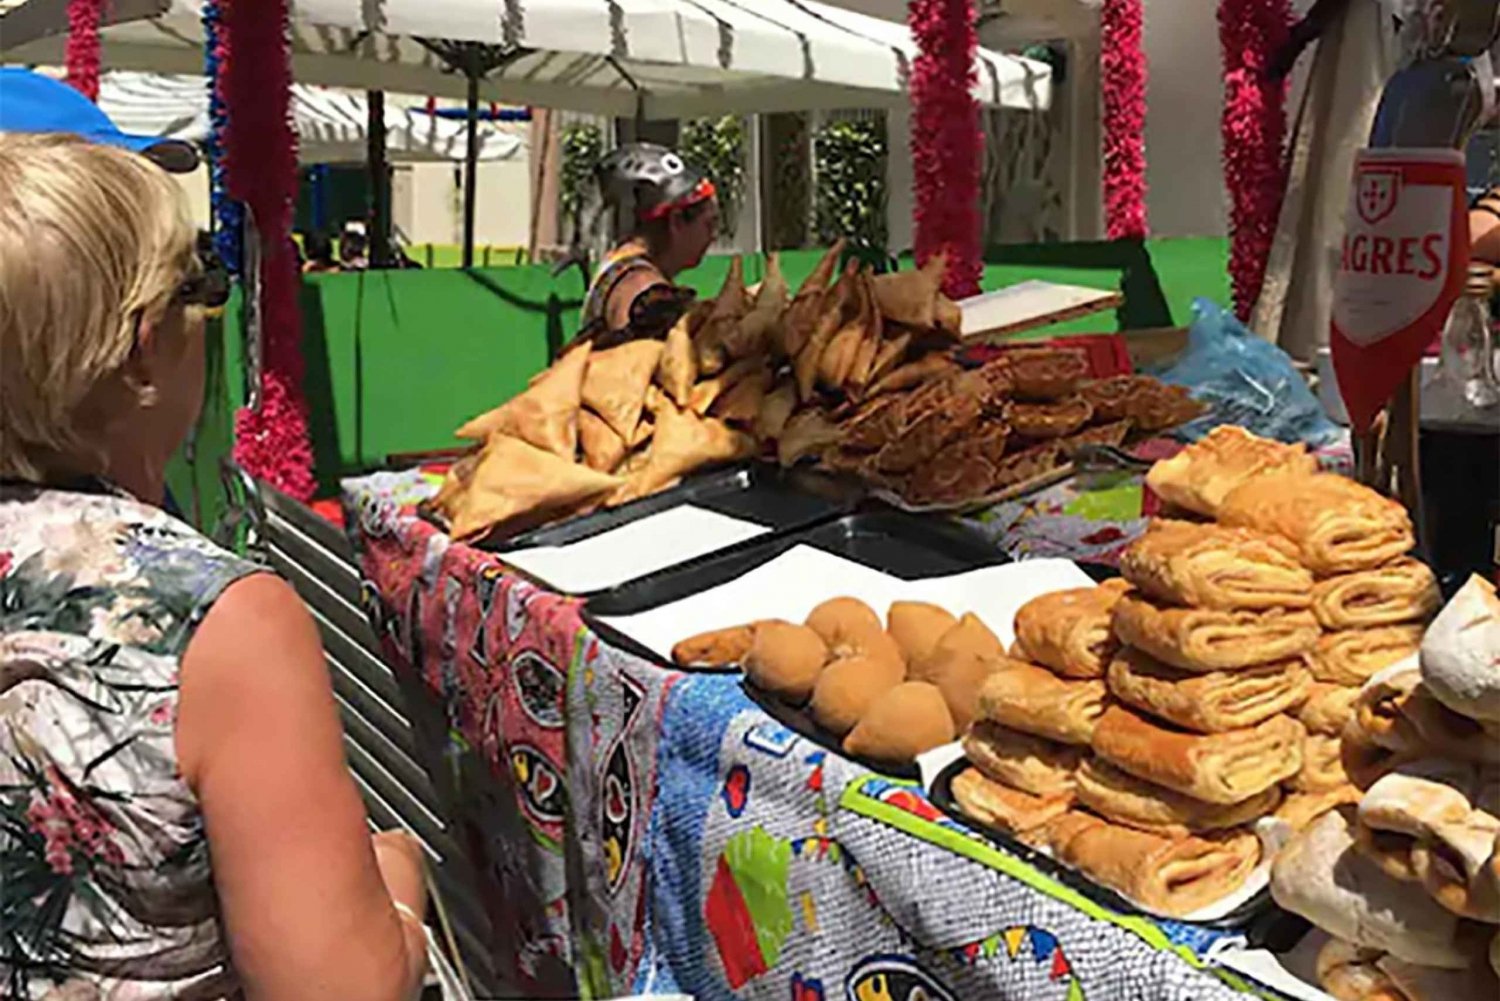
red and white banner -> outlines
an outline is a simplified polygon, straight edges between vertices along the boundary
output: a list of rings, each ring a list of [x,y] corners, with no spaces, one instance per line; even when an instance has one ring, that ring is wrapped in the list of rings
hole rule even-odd
[[[1365,149],[1357,156],[1332,307],[1331,353],[1339,388],[1355,431],[1365,431],[1441,330],[1463,287],[1469,258],[1464,155],[1453,149]]]

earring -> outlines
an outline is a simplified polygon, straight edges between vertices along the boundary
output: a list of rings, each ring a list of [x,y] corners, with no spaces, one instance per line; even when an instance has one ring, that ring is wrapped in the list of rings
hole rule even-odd
[[[159,391],[155,385],[151,384],[140,385],[137,391],[138,395],[139,404],[142,408],[147,409],[155,407],[159,401]]]

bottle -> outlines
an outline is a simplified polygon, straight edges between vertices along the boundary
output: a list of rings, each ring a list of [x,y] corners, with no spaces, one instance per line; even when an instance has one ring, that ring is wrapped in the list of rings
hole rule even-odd
[[[1443,377],[1461,389],[1464,399],[1474,408],[1488,408],[1500,405],[1500,374],[1497,369],[1490,319],[1489,300],[1494,278],[1494,269],[1491,265],[1477,262],[1470,264],[1464,292],[1455,304],[1442,332],[1440,344],[1440,366]]]

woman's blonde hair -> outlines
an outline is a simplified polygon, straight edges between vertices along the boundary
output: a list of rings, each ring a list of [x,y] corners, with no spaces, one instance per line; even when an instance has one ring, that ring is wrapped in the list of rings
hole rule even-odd
[[[39,481],[60,462],[81,473],[98,462],[97,445],[85,440],[78,426],[81,408],[95,388],[118,371],[134,350],[140,322],[160,319],[185,276],[195,267],[195,232],[180,188],[162,169],[137,154],[68,137],[0,133],[0,477]]]

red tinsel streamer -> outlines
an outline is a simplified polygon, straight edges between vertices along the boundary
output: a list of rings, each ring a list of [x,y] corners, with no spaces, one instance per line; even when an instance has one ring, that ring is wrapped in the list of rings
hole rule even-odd
[[[99,30],[104,0],[69,0],[67,9],[68,35],[65,47],[66,82],[93,101],[98,101],[101,59]]]
[[[1147,65],[1143,47],[1143,16],[1141,0],[1104,0],[1101,11],[1101,66],[1103,121],[1103,187],[1107,234],[1110,239],[1143,239],[1147,234],[1145,133]]]
[[[288,32],[288,0],[221,0],[225,52],[221,88],[228,112],[224,157],[228,194],[250,208],[262,250],[259,300],[262,337],[261,405],[258,409],[244,408],[236,416],[235,460],[248,472],[300,501],[312,498],[315,488],[305,400],[302,394],[301,318],[298,304],[299,276],[290,235],[292,211],[298,188],[296,136],[290,118],[291,77]]]
[[[978,293],[981,270],[979,205],[982,145],[978,103],[971,92],[976,81],[975,58],[978,44],[973,0],[910,0],[909,24],[920,53],[911,68],[912,135],[911,146],[914,171],[915,255],[919,264],[936,254],[947,253],[948,261],[944,291],[956,299]]]
[[[1230,271],[1236,315],[1243,321],[1248,320],[1260,293],[1287,179],[1284,156],[1286,80],[1271,79],[1267,71],[1276,53],[1287,40],[1293,18],[1289,0],[1220,0],[1218,18],[1225,73],[1223,117],[1221,124],[1225,183],[1230,202]]]

